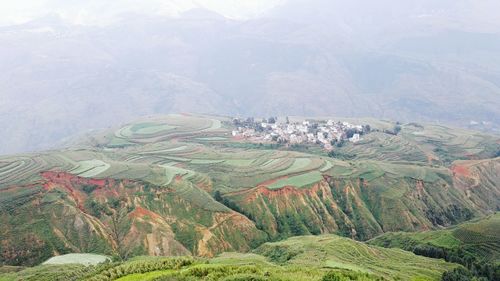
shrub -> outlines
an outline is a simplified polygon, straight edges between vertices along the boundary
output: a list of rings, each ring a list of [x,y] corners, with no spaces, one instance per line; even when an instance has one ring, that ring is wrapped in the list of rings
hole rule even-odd
[[[454,270],[443,272],[441,280],[444,281],[469,281],[473,280],[473,276],[471,272],[463,267],[459,267],[459,268],[452,269]]]
[[[252,274],[236,274],[238,275],[229,276],[221,280],[226,281],[268,281],[269,279],[258,275]]]
[[[84,185],[83,184],[82,189],[86,194],[90,194],[91,193],[96,189],[97,189],[98,186],[96,185]]]
[[[132,274],[137,273],[144,273],[152,271],[174,269],[179,269],[190,265],[194,263],[194,259],[187,257],[183,257],[179,258],[168,258],[151,260],[143,261],[135,261],[124,264],[119,264],[113,267],[108,268],[95,275],[88,280],[94,281],[101,280],[114,280],[121,277]]]
[[[328,272],[323,276],[321,280],[324,281],[342,281],[342,276],[334,272]]]

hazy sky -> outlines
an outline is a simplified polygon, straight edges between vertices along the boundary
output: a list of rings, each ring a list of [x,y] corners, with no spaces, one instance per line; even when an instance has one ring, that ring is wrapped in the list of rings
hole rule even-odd
[[[113,22],[120,13],[141,13],[159,15],[175,15],[181,12],[192,8],[203,7],[213,10],[227,17],[240,19],[253,17],[258,15],[270,8],[284,1],[285,0],[0,0],[0,25],[7,25],[25,22],[35,18],[43,16],[47,14],[56,14],[73,23],[95,25],[101,25]]]

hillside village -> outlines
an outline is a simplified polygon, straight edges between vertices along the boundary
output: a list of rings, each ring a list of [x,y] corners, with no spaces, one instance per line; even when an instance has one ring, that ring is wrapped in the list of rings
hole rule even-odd
[[[328,150],[332,150],[334,146],[342,146],[346,140],[355,143],[361,140],[361,136],[370,131],[370,126],[366,125],[352,124],[345,121],[339,121],[329,120],[321,121],[305,120],[297,122],[289,122],[288,116],[284,122],[279,122],[277,117],[272,117],[258,121],[251,117],[245,119],[233,118],[233,124],[236,129],[232,131],[232,136],[236,138],[240,138],[255,142],[274,142],[291,145],[298,144],[318,144]]]

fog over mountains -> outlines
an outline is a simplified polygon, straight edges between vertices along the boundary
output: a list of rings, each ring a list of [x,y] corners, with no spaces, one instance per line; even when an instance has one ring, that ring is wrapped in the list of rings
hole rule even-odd
[[[0,142],[0,154],[48,148],[57,144],[64,138],[85,130],[104,127],[129,121],[144,115],[174,112],[187,112],[261,116],[280,115],[377,117],[407,122],[412,121],[440,123],[498,132],[500,122],[500,2],[492,0],[482,1],[466,0],[420,1],[416,4],[396,0],[364,1],[288,0],[259,16],[244,20],[229,19],[213,11],[199,8],[186,11],[175,17],[130,12],[119,15],[120,21],[104,25],[78,25],[62,19],[55,13],[20,24],[0,27],[0,124],[3,133]]]

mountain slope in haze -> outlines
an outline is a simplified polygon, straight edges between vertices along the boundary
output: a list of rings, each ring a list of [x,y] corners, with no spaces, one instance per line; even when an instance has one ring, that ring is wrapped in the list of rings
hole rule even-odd
[[[299,235],[335,233],[362,241],[390,231],[420,231],[452,225],[499,210],[500,205],[498,181],[500,157],[494,158],[499,139],[490,135],[429,125],[401,124],[400,141],[410,143],[424,151],[436,151],[435,159],[429,161],[414,159],[413,153],[400,153],[398,158],[366,160],[367,154],[378,153],[373,147],[397,150],[401,143],[395,142],[388,144],[379,135],[390,122],[381,121],[370,123],[373,132],[362,137],[368,139],[373,134],[379,137],[368,142],[348,143],[342,148],[359,151],[360,159],[343,160],[329,157],[320,150],[304,148],[307,153],[288,150],[275,144],[260,145],[233,138],[230,133],[234,128],[230,118],[187,114],[178,114],[146,118],[107,130],[88,134],[69,148],[34,154],[16,155],[0,158],[0,221],[2,225],[0,250],[2,263],[14,265],[34,265],[53,255],[75,252],[91,252],[117,255],[125,258],[137,255],[193,255],[210,257],[225,251],[247,251],[266,241]],[[440,132],[444,136],[455,135],[451,139],[440,137],[441,143],[432,140]],[[439,159],[444,154],[446,161]]]
[[[500,100],[500,74],[498,20],[491,13],[498,4],[494,1],[453,1],[410,4],[392,0],[376,3],[333,1],[294,1],[290,0],[268,12],[265,16],[244,21],[230,20],[207,11],[195,10],[175,18],[140,15],[124,15],[118,23],[102,26],[71,25],[53,15],[23,24],[0,28],[0,71],[5,74],[0,78],[0,126],[10,133],[0,141],[0,153],[4,154],[46,148],[62,138],[87,129],[103,128],[144,115],[174,112],[192,112],[265,116],[278,115],[325,115],[386,118],[404,122],[417,121],[443,123],[498,132]]]

